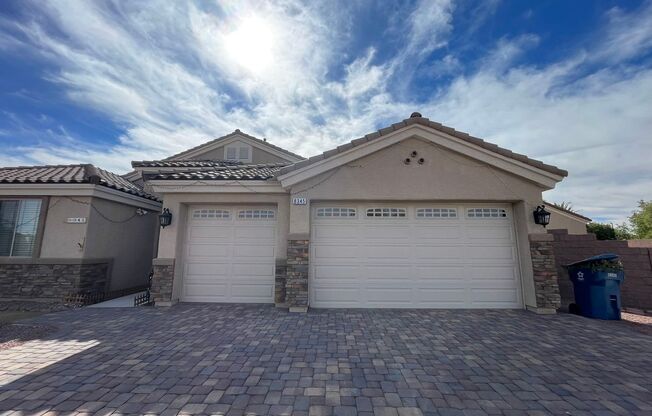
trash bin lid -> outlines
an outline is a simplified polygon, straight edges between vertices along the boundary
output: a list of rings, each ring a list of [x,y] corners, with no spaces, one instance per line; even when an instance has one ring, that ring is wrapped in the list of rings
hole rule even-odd
[[[565,267],[572,267],[590,263],[595,262],[604,261],[608,261],[619,260],[619,255],[612,253],[605,253],[591,257],[572,263],[566,265]]]

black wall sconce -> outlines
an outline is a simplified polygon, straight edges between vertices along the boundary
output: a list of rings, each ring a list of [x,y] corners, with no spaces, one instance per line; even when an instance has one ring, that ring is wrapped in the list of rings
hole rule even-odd
[[[158,216],[160,225],[163,228],[170,225],[172,221],[172,215],[169,210],[168,208],[164,208],[163,212]]]
[[[539,225],[542,225],[544,228],[549,224],[550,220],[551,213],[545,210],[545,206],[543,205],[539,205],[541,206],[537,206],[537,207],[533,213],[535,223]]]

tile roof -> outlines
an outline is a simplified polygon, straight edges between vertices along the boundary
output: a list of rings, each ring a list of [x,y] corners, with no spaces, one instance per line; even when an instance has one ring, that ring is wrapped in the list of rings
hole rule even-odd
[[[0,184],[45,184],[49,183],[66,184],[96,184],[104,186],[120,191],[155,201],[160,201],[157,197],[149,194],[139,187],[117,174],[101,169],[89,164],[80,164],[76,165],[29,166],[13,167],[4,167],[0,168]]]
[[[132,167],[137,168],[137,167],[174,168],[192,168],[215,167],[242,165],[243,163],[238,161],[220,160],[156,160],[152,161],[132,161]]]
[[[400,122],[361,137],[343,145],[307,159],[288,166],[282,169],[279,174],[284,174],[328,158],[370,141],[380,138],[392,132],[411,125],[416,124],[422,125],[453,136],[457,138],[499,154],[519,161],[551,173],[562,176],[567,176],[568,172],[559,168],[511,151],[454,129],[420,116],[418,113],[414,113],[411,117]]]
[[[237,165],[215,167],[215,169],[191,170],[171,172],[143,173],[144,180],[196,180],[200,181],[209,180],[268,180],[274,178],[281,168],[288,165],[285,163],[278,163],[274,164],[259,164]]]
[[[242,132],[238,128],[233,132],[228,134],[183,151],[167,158],[164,160],[172,160],[179,157],[191,152],[195,151],[203,147],[211,145],[223,140],[230,138],[235,135],[238,135],[252,140],[276,150],[302,160],[306,159],[302,156],[287,150],[278,146],[276,146],[265,140],[262,140],[255,137]]]

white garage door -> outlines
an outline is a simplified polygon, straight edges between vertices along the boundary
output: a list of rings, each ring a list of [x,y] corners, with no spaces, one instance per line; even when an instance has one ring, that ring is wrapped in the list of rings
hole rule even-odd
[[[434,205],[422,204],[390,205],[380,204],[343,204],[316,205],[312,211],[310,294],[312,307],[399,308],[520,308],[522,304],[516,245],[511,208],[507,205]]]
[[[208,206],[206,207],[189,207],[186,247],[185,252],[182,301],[201,302],[230,302],[273,303],[274,286],[276,238],[276,210],[272,207],[242,207]]]

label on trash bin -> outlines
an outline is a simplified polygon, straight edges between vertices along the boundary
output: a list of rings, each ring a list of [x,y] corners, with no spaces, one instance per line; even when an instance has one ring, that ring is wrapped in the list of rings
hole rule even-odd
[[[584,276],[583,271],[582,273],[581,271],[577,273],[577,279],[578,281],[582,281],[584,280]]]
[[[608,273],[608,278],[618,278],[618,274],[616,273]]]

